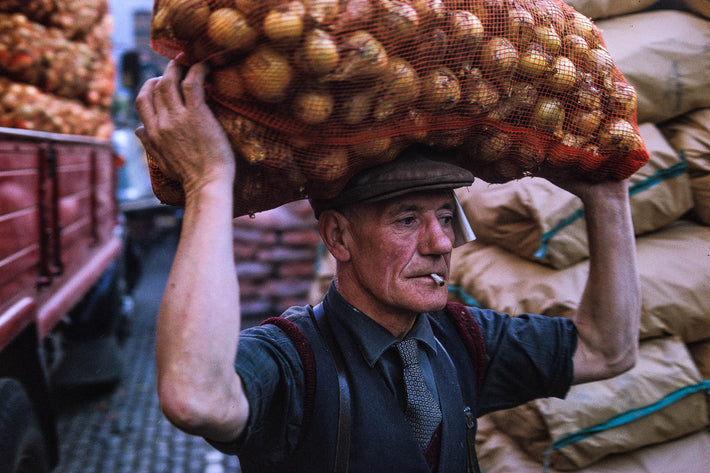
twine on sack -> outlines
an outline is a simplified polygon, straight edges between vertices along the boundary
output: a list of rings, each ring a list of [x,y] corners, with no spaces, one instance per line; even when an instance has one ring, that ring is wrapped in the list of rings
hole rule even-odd
[[[710,394],[710,380],[702,380],[701,382],[681,388],[672,392],[655,402],[646,406],[628,410],[613,417],[604,422],[570,433],[559,438],[552,442],[545,452],[544,457],[543,473],[548,473],[551,466],[550,456],[554,450],[559,450],[573,444],[581,441],[597,433],[617,427],[629,423],[658,411],[691,394],[705,390]]]

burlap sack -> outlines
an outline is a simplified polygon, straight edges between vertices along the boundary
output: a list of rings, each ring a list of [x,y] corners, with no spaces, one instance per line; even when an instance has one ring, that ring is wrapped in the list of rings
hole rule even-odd
[[[679,153],[683,152],[688,164],[688,172],[691,179],[691,190],[693,195],[695,216],[705,224],[710,225],[710,107],[691,112],[669,122],[664,123],[659,127],[671,146]]]
[[[679,0],[683,8],[684,8],[699,15],[701,15],[707,18],[710,18],[710,3],[706,0]]]
[[[706,225],[710,225],[710,175],[705,175],[707,176],[698,177],[691,179],[691,188],[695,204],[694,213],[698,220]]]
[[[710,21],[690,13],[671,10],[660,10],[627,15],[598,21],[597,25],[603,32],[607,47],[627,80],[636,88],[638,95],[638,122],[658,123],[681,115],[695,109],[710,106],[710,74]]]
[[[697,367],[703,379],[710,379],[710,339],[687,344],[691,356]],[[706,398],[710,407],[710,397]]]
[[[571,6],[581,13],[595,20],[644,11],[648,8],[659,2],[659,0],[564,0]]]
[[[642,339],[670,334],[679,335],[686,343],[710,338],[710,258],[707,253],[710,246],[710,227],[686,221],[677,221],[663,229],[637,239],[638,264],[642,287],[642,317],[640,335]],[[495,246],[473,242],[453,250],[451,277],[452,290],[460,290],[487,307],[514,315],[524,312],[555,316],[572,316],[579,303],[588,274],[588,262],[584,261],[564,270],[557,270],[526,260]]]
[[[510,415],[509,410],[490,414],[498,428],[512,437],[536,462],[543,462],[549,448],[549,463],[553,468],[565,471],[583,468],[611,454],[632,451],[645,446],[665,442],[702,429],[708,425],[706,397],[709,384],[701,383],[702,379],[683,342],[674,336],[647,340],[641,344],[637,365],[630,371],[612,379],[573,386],[564,400],[550,398],[531,401],[520,415]],[[525,427],[529,426],[534,431],[547,430],[553,443],[541,448],[541,442],[530,443]]]
[[[477,180],[471,188],[457,191],[463,207],[479,240],[484,243],[498,245],[524,258],[560,269],[568,267],[588,257],[588,246],[581,202],[578,198],[543,179],[529,178],[501,184],[491,185]],[[685,165],[654,124],[643,124],[639,128],[651,156],[650,161],[630,178],[631,206],[635,234],[640,235],[660,228],[684,215],[693,205],[689,179]]]
[[[581,473],[699,473],[706,471],[710,453],[710,432],[700,431],[678,439],[620,454],[611,455],[587,467],[574,471]],[[479,461],[483,471],[487,473],[542,473],[543,465],[530,458],[509,436],[497,429],[491,419],[486,416],[479,419],[476,442]],[[559,473],[558,469],[550,468],[548,473]]]

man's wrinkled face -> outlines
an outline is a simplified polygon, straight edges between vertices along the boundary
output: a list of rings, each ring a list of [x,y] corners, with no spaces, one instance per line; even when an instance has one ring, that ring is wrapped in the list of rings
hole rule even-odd
[[[454,240],[454,228],[455,202],[450,190],[411,193],[381,202],[354,206],[345,213],[352,225],[355,249],[351,254],[355,276],[363,289],[373,297],[376,304],[383,310],[413,313],[429,312],[443,308],[447,300],[448,284],[441,287],[429,276],[434,272],[448,282],[450,258]]]

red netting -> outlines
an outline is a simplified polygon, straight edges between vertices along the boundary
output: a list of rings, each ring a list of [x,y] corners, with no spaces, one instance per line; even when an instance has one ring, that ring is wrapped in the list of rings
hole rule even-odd
[[[636,93],[615,66],[594,23],[559,0],[156,0],[151,28],[153,49],[186,65],[205,60],[213,66],[207,85],[212,108],[229,134],[239,159],[235,198],[235,215],[257,212],[306,196],[324,198],[334,195],[357,170],[394,158],[402,148],[416,142],[451,151],[451,158],[488,182],[503,182],[525,176],[571,174],[596,180],[626,178],[643,165],[649,158],[636,124]],[[181,186],[167,179],[151,164],[154,192],[164,203],[182,204]]]

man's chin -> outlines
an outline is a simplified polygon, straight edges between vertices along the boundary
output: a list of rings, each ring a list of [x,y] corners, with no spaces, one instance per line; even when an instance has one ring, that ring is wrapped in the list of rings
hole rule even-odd
[[[443,294],[437,294],[436,297],[433,297],[426,301],[423,301],[420,305],[420,310],[417,311],[420,313],[431,312],[435,312],[443,309],[448,301],[447,294],[445,290]]]

